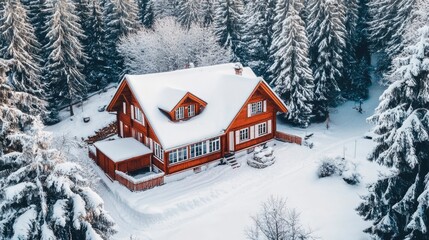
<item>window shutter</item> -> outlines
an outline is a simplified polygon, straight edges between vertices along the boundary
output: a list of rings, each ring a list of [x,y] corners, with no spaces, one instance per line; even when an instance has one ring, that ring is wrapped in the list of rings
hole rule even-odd
[[[234,132],[232,131],[230,132],[229,133],[229,151],[234,151]]]
[[[148,142],[148,138],[146,135],[144,138],[145,145],[148,146],[149,145]]]
[[[255,138],[258,138],[259,136],[259,125],[261,124],[257,124],[256,126],[255,124],[254,130]]]
[[[250,129],[250,139],[254,139],[255,137],[255,126],[251,126]]]
[[[236,138],[235,141],[236,145],[240,143],[240,131],[235,131]]]
[[[247,116],[247,117],[251,117],[251,104],[248,104],[247,111],[248,109]]]
[[[141,112],[142,120],[142,125],[145,126],[145,118],[143,114],[143,112]]]
[[[266,112],[267,110],[267,102],[265,99],[263,102],[263,112]]]
[[[206,153],[209,153],[210,151],[210,140],[207,140],[206,143]]]
[[[152,151],[153,152],[154,151],[153,146],[153,141],[150,137],[149,139],[149,143],[150,141],[149,147]]]
[[[123,113],[126,114],[126,102],[123,102]]]
[[[268,133],[269,135],[272,131],[272,120],[268,120],[267,125],[268,129]]]
[[[134,106],[132,105],[130,105],[131,109],[131,119],[135,119],[134,116]]]

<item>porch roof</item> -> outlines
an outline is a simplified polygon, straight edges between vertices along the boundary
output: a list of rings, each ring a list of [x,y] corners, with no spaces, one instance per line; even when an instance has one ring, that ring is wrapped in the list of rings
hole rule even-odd
[[[142,143],[133,138],[120,138],[115,140],[107,141],[102,141],[94,143],[94,146],[105,155],[114,162],[119,162],[127,160],[132,158],[150,154],[153,152]]]

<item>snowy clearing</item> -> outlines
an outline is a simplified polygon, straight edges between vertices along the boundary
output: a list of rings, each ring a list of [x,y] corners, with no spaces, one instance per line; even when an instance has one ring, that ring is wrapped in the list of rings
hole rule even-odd
[[[369,223],[362,220],[355,210],[360,202],[360,196],[366,193],[365,185],[376,180],[381,167],[366,160],[367,155],[374,145],[373,141],[362,138],[371,128],[365,119],[372,114],[383,88],[374,83],[370,91],[370,99],[362,104],[364,111],[362,115],[354,109],[355,103],[347,102],[332,111],[330,127],[326,129],[326,123],[313,124],[307,129],[293,128],[278,121],[278,130],[299,135],[315,134],[308,140],[314,144],[313,148],[275,141],[270,143],[274,145],[275,164],[264,169],[253,169],[246,164],[247,155],[240,157],[241,167],[233,170],[229,165],[218,166],[190,177],[142,192],[133,193],[117,183],[111,183],[100,169],[94,165],[102,180],[97,190],[103,198],[106,207],[116,221],[119,232],[115,235],[115,239],[129,239],[131,235],[141,239],[206,239],[245,239],[244,231],[251,223],[251,216],[257,213],[261,203],[271,195],[286,197],[289,206],[301,212],[302,223],[314,230],[314,235],[323,239],[369,239],[362,231]],[[78,137],[85,137],[114,120],[114,115],[98,112],[97,108],[108,103],[114,89],[105,93],[97,95],[84,104],[84,113],[76,111],[75,121],[65,120],[46,129],[57,135],[70,135]],[[330,177],[319,179],[316,174],[320,160],[324,157],[343,156],[344,152],[347,160],[356,164],[358,173],[362,174],[362,182],[356,186],[347,185],[340,177]],[[87,125],[80,120],[83,115],[91,116],[91,122]]]

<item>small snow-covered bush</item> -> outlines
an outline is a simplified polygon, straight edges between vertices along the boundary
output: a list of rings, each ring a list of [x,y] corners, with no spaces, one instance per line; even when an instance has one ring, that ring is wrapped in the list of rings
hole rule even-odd
[[[356,164],[355,164],[340,157],[333,158],[326,158],[322,159],[318,168],[317,173],[318,177],[321,178],[328,177],[334,175],[341,176],[345,182],[351,185],[355,185],[360,183],[361,179],[361,175],[356,171]]]
[[[349,168],[348,170],[343,171],[342,176],[343,180],[347,183],[351,185],[356,185],[360,183],[361,179],[361,175],[357,172],[356,171],[356,167],[354,166],[353,168]]]
[[[341,175],[343,170],[343,166],[345,166],[341,163],[342,159],[340,158],[324,158],[320,163],[320,164],[318,168],[317,174],[319,178],[322,178],[331,176],[335,174]]]

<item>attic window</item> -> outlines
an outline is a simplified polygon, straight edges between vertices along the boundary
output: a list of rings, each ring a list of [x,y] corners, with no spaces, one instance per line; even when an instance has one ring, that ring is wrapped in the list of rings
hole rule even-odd
[[[176,109],[175,114],[176,120],[179,120],[184,118],[184,107],[178,107],[180,108]]]
[[[193,104],[189,105],[188,110],[188,117],[192,117],[195,116],[195,106],[196,105]]]
[[[262,101],[258,101],[260,102],[252,103],[251,106],[251,115],[254,115],[262,112],[263,110],[263,106]]]

